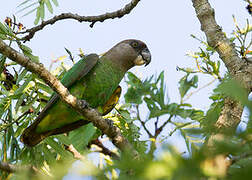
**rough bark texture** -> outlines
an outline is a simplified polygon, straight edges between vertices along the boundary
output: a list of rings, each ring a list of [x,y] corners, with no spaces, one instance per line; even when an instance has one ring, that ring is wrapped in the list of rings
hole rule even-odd
[[[82,102],[75,97],[69,93],[68,89],[63,86],[59,80],[48,71],[44,68],[43,64],[32,62],[29,58],[18,52],[4,43],[4,41],[0,39],[0,53],[24,67],[28,70],[36,74],[48,84],[53,90],[59,94],[62,100],[66,103],[70,105],[76,110],[92,122],[94,126],[98,128],[105,134],[112,139],[112,141],[120,150],[130,152],[134,157],[138,154],[131,145],[126,138],[123,137],[120,131],[121,130],[113,125],[112,121],[107,119],[103,119],[98,112],[94,109],[87,107],[88,108],[83,108]]]
[[[218,53],[220,58],[224,63],[232,77],[242,84],[242,86],[246,88],[248,94],[252,91],[252,63],[247,62],[239,57],[237,53],[234,45],[225,35],[222,31],[221,27],[216,23],[214,10],[209,4],[208,0],[192,0],[193,6],[195,9],[196,13],[201,25],[201,30],[206,34],[208,44],[215,49]],[[217,133],[211,134],[206,144],[207,149],[206,154],[215,152],[215,141],[226,141],[230,140],[226,136],[227,133],[234,133],[239,122],[240,124],[243,107],[239,102],[235,101],[230,98],[226,98],[224,101],[224,106],[220,115],[215,125],[217,129]],[[221,174],[225,176],[230,165],[230,163],[227,163],[227,159],[225,154],[221,154],[210,158],[210,161],[215,169],[220,169],[221,166],[223,170]]]
[[[192,0],[193,6],[195,8],[196,14],[201,24],[201,30],[206,34],[208,44],[215,49],[218,53],[221,59],[224,63],[232,77],[242,84],[242,86],[246,88],[248,93],[252,91],[252,63],[249,63],[239,57],[237,53],[234,45],[225,35],[222,31],[221,27],[216,23],[214,9],[212,8],[207,0]],[[242,115],[243,107],[240,103],[228,98],[225,99],[225,104],[222,111],[220,116],[216,123],[216,126],[219,130],[219,132],[226,132],[234,131],[239,123]]]

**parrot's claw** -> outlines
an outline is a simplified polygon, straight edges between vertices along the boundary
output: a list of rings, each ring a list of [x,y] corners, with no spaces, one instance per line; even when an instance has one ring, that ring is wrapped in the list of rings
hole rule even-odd
[[[114,122],[112,120],[108,119],[107,120],[109,121],[107,121],[110,127],[113,126],[114,126]]]
[[[89,107],[89,105],[87,101],[85,100],[80,100],[80,104],[83,110],[84,109],[86,108]]]

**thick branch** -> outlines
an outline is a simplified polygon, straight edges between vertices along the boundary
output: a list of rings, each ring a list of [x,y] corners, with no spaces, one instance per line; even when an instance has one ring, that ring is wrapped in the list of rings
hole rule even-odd
[[[15,165],[8,163],[4,162],[0,162],[0,170],[10,173],[16,173],[20,172],[29,171],[31,170],[31,172],[38,173],[40,173],[38,169],[33,166],[21,166]]]
[[[222,31],[221,27],[217,24],[215,18],[214,10],[209,4],[208,0],[192,0],[197,16],[201,24],[201,30],[206,34],[208,44],[214,48],[218,53],[222,61],[223,61],[233,78],[240,82],[242,86],[246,88],[248,93],[252,91],[252,63],[249,63],[239,57],[237,53],[234,45],[225,35]],[[216,127],[222,132],[233,130],[235,130],[240,121],[243,109],[243,107],[240,103],[233,100],[229,98],[227,98],[220,116],[216,123]]]
[[[215,15],[214,10],[210,5],[208,1],[209,0],[192,0],[197,16],[201,24],[201,29],[205,34],[206,35],[208,44],[214,48],[218,53],[221,59],[225,64],[228,70],[233,77],[241,82],[243,86],[247,88],[250,91],[252,91],[252,65],[251,63],[247,64],[247,62],[239,57],[237,53],[234,45],[225,35],[221,28],[217,23],[215,19]]]
[[[0,162],[0,169],[3,171],[5,171],[9,173],[19,172],[23,169],[21,168],[16,166],[8,163],[2,162]]]
[[[103,14],[95,16],[81,16],[77,14],[67,13],[63,13],[59,15],[53,17],[53,18],[46,21],[44,21],[39,25],[20,33],[30,33],[21,39],[28,41],[33,37],[36,32],[41,30],[46,26],[51,24],[51,25],[60,20],[67,19],[72,19],[76,20],[80,22],[91,22],[90,27],[92,28],[96,22],[102,22],[105,20],[109,19],[120,18],[127,14],[129,14],[136,6],[140,1],[141,0],[133,0],[124,7],[123,8],[116,11]]]
[[[132,152],[133,156],[137,156],[137,153],[128,141],[122,135],[119,128],[113,126],[112,121],[107,119],[103,119],[98,112],[94,109],[87,107],[88,108],[83,108],[82,102],[75,97],[69,93],[68,89],[63,86],[59,80],[48,71],[44,68],[43,64],[39,64],[31,61],[29,58],[18,52],[4,43],[4,41],[0,39],[0,53],[6,56],[10,59],[16,62],[30,71],[37,75],[42,79],[56,92],[58,93],[62,100],[88,119],[98,128],[105,134],[112,139],[112,141],[120,150],[124,151],[128,151]]]

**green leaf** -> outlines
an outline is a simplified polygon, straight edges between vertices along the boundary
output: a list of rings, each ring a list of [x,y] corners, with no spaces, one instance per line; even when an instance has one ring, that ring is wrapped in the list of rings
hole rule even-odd
[[[91,139],[92,139],[96,132],[96,128],[90,123],[86,125],[79,128],[75,130],[70,132],[69,137],[69,138],[74,146],[78,151],[82,152],[84,149],[88,144]]]
[[[218,89],[216,90],[227,95],[235,99],[236,100],[240,101],[243,105],[250,105],[251,103],[248,99],[248,91],[247,93],[246,89],[242,88],[240,84],[236,81],[232,79],[226,81],[219,85]]]
[[[68,136],[66,136],[62,134],[60,135],[58,135],[52,136],[59,140],[59,142],[61,142],[63,144],[68,145],[72,144],[70,138],[69,140]]]
[[[184,103],[182,104],[178,105],[181,107],[192,107],[192,105],[188,103]]]
[[[215,124],[218,119],[218,117],[219,117],[223,106],[223,102],[219,102],[219,103],[214,102],[211,106],[211,107],[207,112],[205,117],[203,121],[201,121],[201,125],[204,129],[206,133],[210,132],[211,133],[215,132],[216,130]]]
[[[35,18],[34,24],[37,25],[41,17],[40,14],[40,6],[38,6],[37,9],[36,16],[36,20]]]
[[[35,2],[17,11],[17,13],[21,12],[29,8],[30,7],[35,5],[39,3],[37,2]],[[37,9],[36,7],[35,9]],[[25,16],[24,14],[23,16]],[[27,12],[27,14],[28,14],[28,13]]]
[[[31,54],[32,53],[32,49],[25,45],[20,44],[20,47],[24,53],[28,53]]]
[[[20,87],[16,90],[14,94],[16,95],[19,94],[23,93],[23,91],[27,86],[33,78],[31,74]]]
[[[34,56],[34,55],[28,53],[24,53],[25,55],[29,57],[31,61],[38,63],[39,63],[39,57],[38,56]]]
[[[30,1],[32,0],[25,0],[25,1],[21,3],[16,7],[19,7],[25,4]]]
[[[138,90],[131,87],[129,88],[128,89],[125,95],[124,94],[125,102],[128,103],[141,104],[142,102],[142,95],[141,91]]]
[[[0,34],[0,39],[4,40],[8,39],[6,35],[2,34]]]
[[[6,26],[4,26],[0,21],[0,32],[3,34],[8,34],[8,32],[6,28]]]
[[[43,144],[42,150],[45,156],[44,156],[49,165],[52,164],[56,163],[55,162],[55,153],[52,153],[48,148],[46,144]]]
[[[40,89],[48,93],[48,94],[52,94],[53,92],[53,91],[50,87],[43,83],[37,82],[36,83],[36,84],[38,88],[39,89]]]
[[[57,0],[52,0],[52,1],[56,7],[57,6],[59,5]]]
[[[127,84],[130,86],[124,97],[126,103],[130,103],[141,104],[142,102],[142,97],[145,95],[150,94],[150,90],[153,84],[150,83],[152,76],[149,80],[145,80],[143,83],[137,76],[136,77],[133,73],[129,72],[126,74],[128,75],[128,79]]]
[[[70,60],[74,63],[73,59],[74,59],[72,54],[70,50],[68,50],[65,46],[64,48],[67,53],[68,53]]]
[[[23,131],[25,127],[26,128],[27,127],[29,122],[27,121],[23,123],[21,124],[23,125],[19,125],[14,135],[15,138],[19,137]],[[24,119],[24,118],[23,117],[23,119]]]
[[[44,3],[41,3],[40,6],[40,10],[41,20],[44,20],[45,14],[45,12]]]
[[[119,109],[118,111],[120,114],[126,121],[128,123],[132,122],[132,120],[130,116],[130,112],[129,114],[128,110],[123,109]]]
[[[47,8],[51,14],[53,13],[53,9],[50,1],[49,0],[45,0],[45,1]]]
[[[130,72],[127,73],[129,81],[128,82],[129,84],[134,85],[142,84],[141,80],[134,74]]]
[[[23,80],[23,79],[27,73],[28,71],[25,69],[23,69],[23,70],[19,75],[17,79],[16,84],[19,84],[20,81]]]
[[[192,80],[188,80],[188,78],[189,74],[186,75],[180,79],[179,83],[180,87],[179,85],[179,91],[182,99],[191,87],[197,88],[198,84],[197,86],[198,81],[198,77],[199,76],[195,75],[190,79]]]
[[[19,107],[20,107],[26,97],[25,93],[24,95],[23,93],[20,98],[18,100],[15,106],[15,111],[18,112]]]
[[[54,137],[49,137],[44,140],[44,141],[50,146],[59,154],[63,157],[63,158],[68,157],[71,155],[69,154],[65,151],[65,150],[62,145],[61,145],[52,138]]]

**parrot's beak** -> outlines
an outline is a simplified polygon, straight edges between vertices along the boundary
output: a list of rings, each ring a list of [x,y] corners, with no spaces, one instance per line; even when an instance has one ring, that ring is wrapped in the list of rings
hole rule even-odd
[[[135,65],[141,65],[145,64],[146,67],[151,61],[151,55],[149,50],[147,49],[149,48],[146,48],[142,50],[139,55],[134,61]]]

